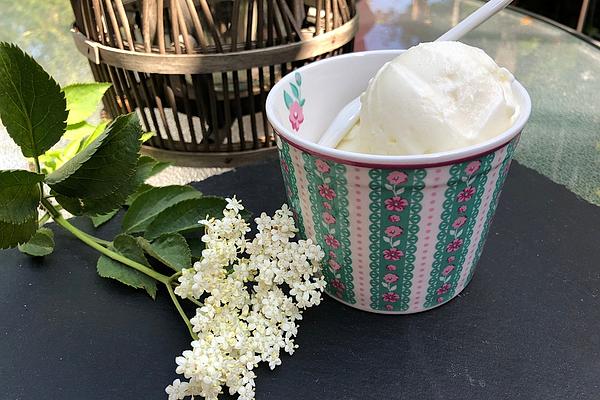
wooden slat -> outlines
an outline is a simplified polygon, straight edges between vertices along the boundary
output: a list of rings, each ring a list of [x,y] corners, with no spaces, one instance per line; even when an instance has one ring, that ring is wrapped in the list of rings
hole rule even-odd
[[[202,51],[204,52],[208,46],[208,42],[206,38],[197,12],[194,4],[193,0],[185,0],[192,19],[193,26],[196,33],[196,38],[199,44]]]
[[[174,121],[176,126],[176,131],[177,137],[176,141],[180,143],[184,151],[188,150],[186,142],[182,132],[183,132],[182,128],[175,96],[174,91],[171,84],[166,77],[163,77],[163,88],[167,101],[172,112]]]
[[[178,11],[176,5],[179,0],[170,0],[170,5],[169,9],[171,29],[171,38],[173,42],[176,55],[177,54],[181,54],[181,49],[179,41],[179,34]]]
[[[186,81],[186,77],[179,75],[179,84],[182,89],[182,100],[183,102],[188,124],[188,128],[190,133],[192,146],[194,151],[198,151],[199,149],[194,126],[193,121],[193,111],[192,111],[190,95],[188,91],[188,85]]]
[[[119,27],[111,0],[105,0],[106,8],[108,12],[109,18],[111,22],[114,33],[114,38],[115,36],[116,43],[119,49],[124,49],[124,48],[120,31]]]
[[[287,16],[288,20],[291,24],[298,37],[300,41],[302,37],[301,28],[297,21],[292,12],[289,8],[285,0],[278,0],[281,9],[285,16]]]
[[[325,31],[329,33],[332,29],[332,17],[331,0],[324,0],[325,4]]]
[[[317,0],[316,3],[316,31],[315,35],[319,35],[324,32],[323,31],[324,27],[322,25],[321,11],[323,8],[323,0]]]
[[[163,0],[157,0],[157,21],[158,27],[157,25],[158,45],[160,54],[164,54],[166,50],[165,47],[165,43],[164,20],[164,11]]]
[[[222,40],[219,32],[215,24],[213,19],[212,12],[206,1],[207,0],[198,0],[200,4],[202,10],[204,14],[204,18],[208,25],[213,36],[213,39],[218,52],[222,52]]]
[[[199,116],[203,138],[202,142],[204,145],[204,151],[209,151],[210,141],[209,133],[206,128],[207,124],[207,120],[209,113],[206,106],[203,96],[203,92],[201,83],[201,79],[203,79],[206,77],[199,75],[192,75],[192,82],[194,90],[195,95],[195,99],[197,107],[197,112]]]
[[[186,49],[186,53],[190,54],[194,54],[194,49],[189,39],[188,33],[188,29],[181,9],[179,0],[175,0],[178,18],[178,24],[180,29],[181,35],[183,38],[184,44]]]
[[[336,49],[351,41],[358,28],[358,20],[355,16],[351,21],[345,24],[338,30],[323,34],[306,41],[267,48],[263,48],[242,52],[219,54],[187,54],[177,55],[173,54],[135,53],[88,42],[86,37],[74,30],[74,38],[77,46],[81,53],[92,59],[93,47],[97,47],[101,62],[111,65],[142,72],[169,74],[190,74],[220,72],[234,69],[246,69],[254,67],[308,59]],[[92,51],[88,54],[90,47]]]
[[[157,77],[155,74],[151,74],[148,83],[151,85],[149,86],[160,116],[162,123],[164,129],[167,137],[167,141],[171,150],[176,148],[172,135],[171,135],[169,126],[164,109],[161,98],[158,94],[157,89],[159,87],[157,81]],[[157,129],[157,134],[161,134],[160,130]]]
[[[125,31],[126,36],[128,44],[129,51],[135,52],[135,43],[132,36],[131,31],[126,14],[125,10],[122,3],[122,0],[115,0],[116,10],[117,8],[117,14],[121,22],[121,25]]]

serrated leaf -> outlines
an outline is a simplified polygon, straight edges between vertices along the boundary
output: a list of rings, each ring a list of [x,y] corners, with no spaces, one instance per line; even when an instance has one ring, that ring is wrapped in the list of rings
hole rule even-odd
[[[202,256],[202,250],[204,250],[205,246],[204,242],[202,242],[201,238],[197,237],[189,238],[189,236],[186,240],[191,251],[191,253],[192,259],[196,260],[201,258]]]
[[[31,219],[38,214],[36,210],[40,201],[40,192],[39,183],[43,181],[44,175],[22,170],[6,170],[0,172],[0,221],[18,224]]]
[[[46,182],[54,191],[62,195],[75,198],[102,199],[117,191],[134,174],[138,158],[138,153],[141,145],[139,141],[141,129],[136,115],[134,113],[117,117],[97,139],[67,162],[63,166],[47,177]]]
[[[67,108],[69,112],[67,122],[68,125],[75,124],[83,121],[90,117],[97,109],[105,92],[110,88],[111,84],[109,83],[79,83],[69,85],[63,88],[63,91],[65,95]]]
[[[53,231],[48,228],[43,227],[38,229],[30,239],[25,243],[18,246],[19,251],[26,254],[39,257],[48,255],[52,253],[55,245],[54,240],[54,235]]]
[[[170,234],[162,235],[152,242],[140,237],[137,238],[139,244],[145,252],[162,263],[176,271],[191,267],[191,252],[185,239],[183,236],[177,233],[172,233]]]
[[[147,228],[157,215],[166,209],[176,204],[186,200],[199,198],[203,195],[199,191],[189,186],[172,185],[172,186],[159,187],[153,188],[141,194],[131,205],[124,217],[122,225],[124,231],[130,233],[142,232]]]
[[[72,141],[77,140],[75,141],[80,141],[85,138],[94,133],[97,127],[86,122],[87,121],[83,121],[76,124],[67,125],[65,134],[64,134],[63,138]]]
[[[0,42],[0,117],[10,136],[20,148],[25,157],[37,157],[45,152],[58,142],[65,131],[67,115],[65,98],[59,86],[43,69],[33,58],[14,45]]]
[[[293,83],[290,83],[290,86],[292,90],[294,96],[297,100],[299,97],[299,90],[297,86]]]
[[[118,213],[119,209],[114,209],[116,210],[111,211],[108,213],[95,216],[90,216],[90,218],[94,227],[97,228],[110,220]]]
[[[143,156],[138,159],[135,173],[126,181],[121,184],[115,191],[104,198],[99,199],[81,198],[73,198],[53,193],[61,206],[74,215],[81,215],[96,216],[105,214],[117,210],[126,202],[128,198],[142,183],[156,164],[145,160]]]
[[[225,199],[217,197],[202,197],[202,198],[186,200],[172,206],[159,213],[148,227],[144,235],[146,239],[153,240],[164,234],[177,232],[182,233],[201,229],[202,227],[198,221],[209,217],[222,218],[222,212],[226,205]]]
[[[97,262],[97,271],[100,276],[106,278],[111,278],[132,287],[145,289],[150,296],[154,299],[156,296],[157,285],[155,280],[144,274],[130,267],[112,259],[102,255]],[[121,234],[114,238],[113,245],[110,249],[132,260],[144,265],[149,266],[142,250],[134,237],[125,234]]]
[[[289,94],[284,89],[284,101],[287,109],[291,109],[290,108],[293,103],[293,100]]]
[[[0,222],[0,249],[11,248],[28,241],[34,234],[37,228],[37,211],[36,209],[34,217],[21,223]]]

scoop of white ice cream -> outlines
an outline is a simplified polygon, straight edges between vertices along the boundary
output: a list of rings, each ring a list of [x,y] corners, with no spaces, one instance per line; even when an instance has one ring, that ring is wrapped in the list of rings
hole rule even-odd
[[[431,42],[412,47],[382,67],[370,82],[367,89],[361,96],[361,111],[359,121],[338,145],[338,149],[362,153],[386,155],[412,155],[433,153],[461,148],[482,142],[508,129],[518,117],[519,106],[512,89],[514,78],[510,72],[500,67],[482,50],[457,42]]]

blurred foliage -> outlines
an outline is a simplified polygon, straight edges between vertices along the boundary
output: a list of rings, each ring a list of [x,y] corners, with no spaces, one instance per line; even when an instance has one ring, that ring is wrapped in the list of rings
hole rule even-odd
[[[94,81],[89,66],[85,58],[77,50],[74,44],[69,30],[74,19],[69,0],[0,0],[0,41],[12,42],[18,45],[25,51],[30,54],[62,85],[77,82]]]

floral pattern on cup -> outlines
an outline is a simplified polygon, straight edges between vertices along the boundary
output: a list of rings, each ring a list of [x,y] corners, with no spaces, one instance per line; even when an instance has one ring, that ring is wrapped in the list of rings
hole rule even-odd
[[[352,278],[352,268],[350,254],[348,219],[347,191],[345,174],[346,170],[342,165],[313,157],[303,153],[304,167],[308,177],[310,198],[315,234],[315,239],[321,246],[328,257],[324,260],[324,275],[328,283],[327,289],[329,293],[342,300],[351,303],[355,302],[354,298]]]
[[[445,205],[447,209],[444,213],[446,221],[442,222],[442,226],[448,226],[439,230],[446,233],[438,244],[437,260],[444,260],[436,262],[439,266],[437,272],[431,272],[438,275],[430,281],[435,286],[430,286],[428,306],[443,303],[451,298],[458,279],[456,275],[460,273],[466,254],[471,235],[470,230],[474,224],[474,217],[470,216],[468,212],[482,193],[485,184],[487,172],[480,173],[483,163],[487,170],[494,155],[457,165],[453,168],[454,176],[450,178],[448,190],[446,194],[447,198]]]
[[[373,265],[382,264],[386,267],[376,276],[372,276],[372,285],[379,285],[379,290],[372,291],[372,307],[389,311],[401,311],[407,308],[414,263],[414,255],[417,230],[412,229],[407,238],[406,225],[418,220],[421,207],[420,200],[422,198],[423,180],[426,174],[424,170],[417,170],[410,173],[398,170],[377,171],[373,169],[370,173],[371,182],[372,215],[376,216],[371,222],[371,242],[376,241],[379,245],[371,248]]]
[[[291,95],[285,89],[283,92],[285,105],[289,112],[289,119],[292,129],[298,132],[304,120],[304,116],[303,109],[306,99],[303,98],[301,92],[302,78],[300,73],[296,72],[294,76],[295,82],[290,82]]]

